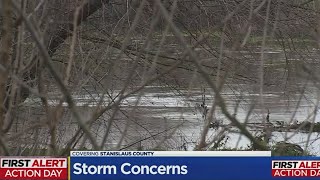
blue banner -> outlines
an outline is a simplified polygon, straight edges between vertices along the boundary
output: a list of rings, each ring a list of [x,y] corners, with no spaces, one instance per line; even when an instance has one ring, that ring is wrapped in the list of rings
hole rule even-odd
[[[266,157],[71,157],[70,162],[71,180],[84,180],[93,179],[98,180],[107,179],[118,180],[116,179],[149,180],[199,180],[210,180],[215,179],[224,180],[237,179],[241,178],[248,180],[264,180],[271,179],[271,173],[270,169],[271,165],[270,158]]]
[[[235,155],[231,156],[215,155],[198,154],[191,153],[184,156],[185,152],[175,157],[175,153],[167,156],[170,152],[158,155],[147,154],[143,155],[133,155],[131,151],[129,154],[118,154],[116,153],[106,154],[106,152],[99,152],[96,154],[79,154],[70,157],[70,179],[73,180],[103,180],[107,179],[118,180],[130,179],[135,180],[209,180],[217,179],[220,180],[254,180],[287,179],[315,179],[318,168],[320,173],[320,160],[317,167],[316,160],[320,159],[317,157],[282,157],[260,156],[254,155],[255,152],[249,152],[253,155],[239,156]]]

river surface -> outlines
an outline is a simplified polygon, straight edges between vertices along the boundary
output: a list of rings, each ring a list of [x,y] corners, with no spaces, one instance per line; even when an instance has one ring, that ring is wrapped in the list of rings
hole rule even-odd
[[[104,145],[104,149],[121,149],[126,150],[139,149],[192,150],[199,141],[204,122],[203,111],[200,107],[201,103],[210,108],[213,102],[214,94],[206,84],[197,87],[190,85],[189,89],[170,86],[147,86],[140,93],[132,95],[121,102],[119,111],[115,114],[109,135]],[[320,122],[320,117],[317,112],[318,90],[313,82],[296,75],[287,76],[290,70],[284,68],[284,63],[297,61],[298,57],[294,55],[285,61],[283,51],[271,51],[266,54],[265,70],[268,81],[263,90],[263,106],[260,102],[260,95],[259,82],[250,82],[232,81],[225,84],[221,94],[225,101],[230,114],[235,114],[239,121],[244,122],[251,108],[253,109],[248,119],[248,123],[263,122],[269,109],[271,122],[282,121],[286,124],[290,124],[293,120]],[[12,134],[19,132],[25,127],[43,121],[47,118],[38,98],[29,97],[24,103],[22,109],[24,113],[16,118],[21,120],[13,126]],[[296,143],[314,154],[320,152],[319,132],[310,134],[299,132],[273,132],[270,144],[285,140],[289,142]],[[97,104],[101,98],[101,94],[89,88],[84,91],[75,91],[73,97],[78,107],[78,111],[84,120],[89,120]],[[71,116],[69,111],[65,110],[58,127],[57,140],[59,146],[63,146],[74,134],[78,128],[76,120]],[[25,133],[23,137],[13,143],[17,146],[26,147],[31,144],[48,145],[48,128],[35,128]],[[100,144],[108,126],[108,121],[114,111],[108,111],[93,124],[91,130],[97,140]],[[246,148],[249,144],[248,139],[235,131],[226,134],[227,139],[223,147],[236,148]],[[258,77],[259,63],[253,60],[247,61],[251,77]],[[222,113],[218,107],[214,118],[225,124],[231,123]],[[216,136],[221,129],[210,129],[207,137],[208,141]],[[50,106],[56,106],[59,100],[53,98],[49,102]],[[106,95],[102,99],[105,104],[109,103],[111,98]],[[254,135],[260,132],[255,129],[249,129]],[[83,145],[88,148],[92,148],[87,140]],[[108,94],[114,97],[119,90]],[[319,64],[314,62],[311,57],[310,64]],[[121,144],[117,143],[121,140]]]

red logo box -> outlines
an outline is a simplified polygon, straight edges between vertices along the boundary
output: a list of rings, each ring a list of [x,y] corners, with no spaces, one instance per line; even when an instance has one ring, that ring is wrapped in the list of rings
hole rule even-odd
[[[53,180],[53,179],[62,180],[68,180],[68,168],[67,164],[68,164],[67,158],[63,158],[41,157],[0,157],[0,179],[40,179],[44,180],[48,179]]]

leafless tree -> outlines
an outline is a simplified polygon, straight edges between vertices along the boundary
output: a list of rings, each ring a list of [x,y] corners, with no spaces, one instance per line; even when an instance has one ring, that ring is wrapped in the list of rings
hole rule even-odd
[[[230,133],[238,133],[250,140],[253,150],[270,150],[270,140],[273,132],[280,129],[269,123],[278,121],[274,116],[276,108],[272,107],[267,95],[281,94],[281,99],[294,99],[294,110],[289,118],[283,116],[283,121],[290,123],[294,122],[311,86],[318,88],[317,65],[319,38],[319,5],[317,1],[234,0],[230,1],[182,0],[155,1],[139,0],[1,0],[0,33],[0,140],[1,154],[38,154],[44,152],[51,155],[65,154],[71,149],[87,148],[101,150],[115,149],[119,150],[134,149],[191,149],[186,147],[189,143],[196,150],[216,149]],[[312,139],[311,135],[315,126],[318,104],[315,103],[309,116],[299,120],[313,122],[304,149],[307,149]],[[188,139],[189,135],[185,135],[188,123],[197,123],[198,130],[194,138]],[[261,129],[266,141],[261,141],[254,133],[256,129]],[[306,123],[299,123],[299,128],[294,129],[295,133],[306,128]],[[292,131],[292,126],[285,126],[281,130]],[[224,94],[232,90],[232,100]],[[200,121],[195,121],[194,117],[198,112]],[[286,134],[284,139],[289,140],[292,135]]]

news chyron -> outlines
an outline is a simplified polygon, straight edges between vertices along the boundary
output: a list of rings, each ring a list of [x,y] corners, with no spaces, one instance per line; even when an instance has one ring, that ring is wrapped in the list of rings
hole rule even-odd
[[[283,160],[279,160],[275,161],[272,161],[272,176],[275,177],[320,177],[320,161],[314,160],[289,160],[281,161]]]
[[[40,180],[51,179],[64,180],[68,179],[68,165],[67,158],[63,158],[41,157],[0,157],[0,179],[42,179]]]

